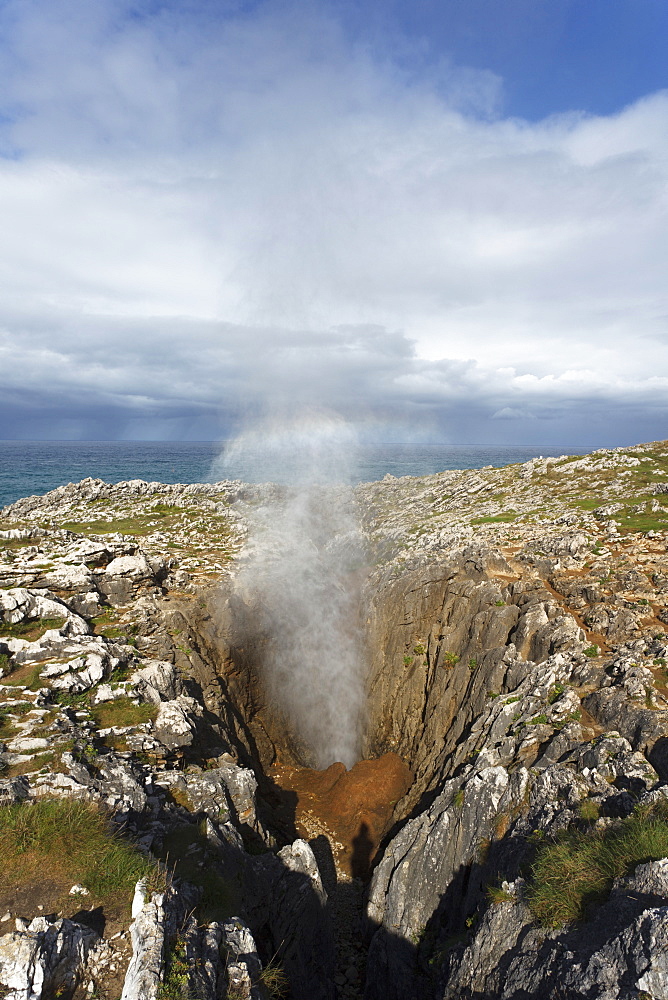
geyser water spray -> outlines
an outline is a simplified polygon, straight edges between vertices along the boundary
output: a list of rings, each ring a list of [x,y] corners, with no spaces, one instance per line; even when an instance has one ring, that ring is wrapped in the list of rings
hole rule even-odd
[[[227,450],[227,460],[253,470],[254,480],[279,480],[286,485],[273,492],[273,498],[250,511],[251,534],[236,585],[253,630],[264,638],[261,669],[267,693],[308,749],[310,758],[318,769],[340,760],[349,767],[359,759],[364,697],[364,663],[359,598],[365,545],[356,514],[354,495],[349,483],[356,445],[355,433],[345,422],[335,417],[311,413],[300,417],[265,423],[237,438]]]

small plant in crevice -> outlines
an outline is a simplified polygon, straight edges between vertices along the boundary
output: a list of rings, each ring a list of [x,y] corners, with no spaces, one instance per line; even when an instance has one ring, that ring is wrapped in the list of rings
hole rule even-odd
[[[513,901],[515,897],[512,892],[500,886],[489,885],[486,890],[486,897],[491,905],[496,905],[508,901]]]
[[[239,906],[238,894],[235,885],[223,877],[216,864],[216,858],[210,847],[206,834],[206,819],[197,823],[185,822],[172,827],[163,837],[158,854],[166,866],[176,878],[182,879],[202,889],[202,894],[197,907],[197,918],[202,921],[221,920],[229,919]]]
[[[560,682],[556,682],[553,686],[550,692],[549,699],[548,697],[549,704],[553,704],[560,696],[564,692],[565,688],[564,684]]]
[[[13,717],[20,717],[27,713],[34,706],[29,702],[19,702],[13,705],[4,705],[0,706],[0,737],[9,735],[14,730]]]
[[[452,669],[458,663],[460,659],[459,655],[453,652],[445,652],[443,655],[444,664],[443,665],[445,669]]]
[[[592,823],[596,822],[600,815],[600,804],[592,799],[586,799],[580,803],[579,810],[580,817],[587,822]]]
[[[591,658],[596,658],[599,654],[599,648],[597,645],[593,644],[583,650],[584,655]]]
[[[503,811],[498,813],[494,825],[494,840],[501,840],[505,835],[510,827],[511,819],[508,813]]]
[[[271,1000],[280,1000],[287,995],[289,986],[288,978],[282,966],[273,958],[261,971],[259,977],[260,982],[266,991]]]
[[[410,939],[413,945],[417,948],[419,948],[423,941],[425,936],[426,930],[426,924],[410,935]]]
[[[93,766],[93,769],[97,767],[99,756],[99,751],[92,739],[93,738],[81,739],[75,741],[72,751],[73,756],[78,761]]]
[[[185,942],[177,937],[168,949],[165,964],[165,975],[158,991],[158,1000],[197,1000],[191,992],[189,984],[189,972],[190,968],[186,954]]]
[[[70,708],[87,709],[91,706],[88,692],[78,694],[74,694],[68,691],[62,690],[58,690],[55,694],[54,701],[60,706],[64,708]]]

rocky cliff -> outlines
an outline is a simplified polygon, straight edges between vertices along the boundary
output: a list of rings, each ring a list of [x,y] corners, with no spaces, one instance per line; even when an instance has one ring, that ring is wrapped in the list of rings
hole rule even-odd
[[[282,502],[278,488],[234,483],[188,486],[88,480],[5,507],[0,525],[0,787],[4,824],[0,886],[0,978],[11,1000],[53,995],[137,998],[344,997],[390,998],[667,997],[668,847],[668,442],[523,464],[360,485],[354,499],[366,543],[364,564],[355,571],[366,654],[363,758],[356,767],[312,771],[307,748],[263,682],[263,650],[271,638],[243,623],[249,612],[235,589],[255,508]],[[105,878],[65,833],[102,821]]]

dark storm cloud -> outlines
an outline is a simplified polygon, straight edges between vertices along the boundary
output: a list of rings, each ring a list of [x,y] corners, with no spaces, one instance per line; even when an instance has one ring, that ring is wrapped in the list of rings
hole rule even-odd
[[[142,323],[96,318],[83,330],[23,332],[21,345],[0,340],[6,361],[0,418],[13,437],[32,437],[39,426],[48,428],[47,437],[72,436],[74,426],[92,426],[99,437],[157,436],[160,427],[186,437],[222,437],[270,409],[286,411],[326,406],[353,420],[367,437],[472,440],[486,432],[488,440],[520,439],[529,442],[595,443],[611,433],[608,415],[614,405],[620,426],[640,432],[649,413],[660,419],[666,412],[664,378],[628,380],[612,388],[603,380],[570,375],[537,377],[509,369],[491,369],[473,360],[431,362],[420,358],[405,336],[376,327],[348,327],[325,331],[297,331],[178,320]]]

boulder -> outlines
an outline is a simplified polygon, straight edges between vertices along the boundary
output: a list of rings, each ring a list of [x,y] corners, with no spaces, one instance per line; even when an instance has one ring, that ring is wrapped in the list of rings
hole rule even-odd
[[[158,714],[153,724],[153,731],[156,739],[169,750],[176,750],[191,745],[195,737],[197,726],[197,718],[201,713],[201,708],[193,699],[181,694],[175,699],[160,703]]]
[[[131,680],[137,692],[143,700],[158,704],[164,701],[171,701],[177,698],[182,692],[182,683],[173,665],[169,662],[158,660],[145,660],[143,667],[132,674]]]

